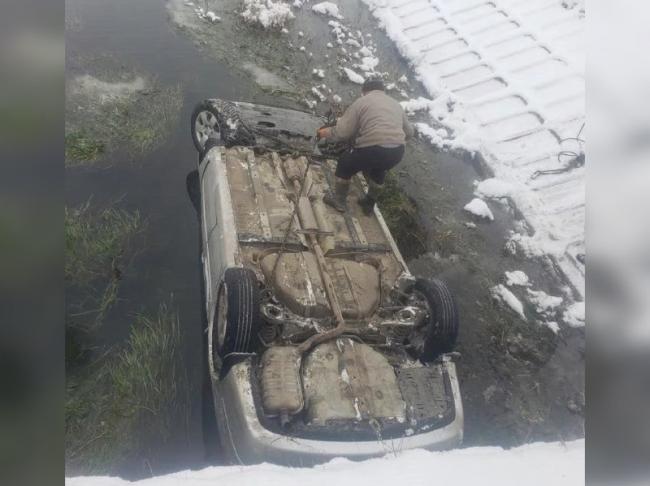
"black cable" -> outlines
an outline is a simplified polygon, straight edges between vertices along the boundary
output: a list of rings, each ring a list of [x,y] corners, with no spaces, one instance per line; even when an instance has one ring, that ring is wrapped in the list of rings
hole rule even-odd
[[[535,179],[541,175],[560,174],[585,165],[585,156],[584,152],[577,153],[577,152],[570,150],[562,150],[557,155],[558,164],[565,166],[557,169],[539,170],[534,172],[530,177],[530,179]],[[579,138],[586,124],[584,121],[575,137],[567,137],[560,140],[560,145],[566,141],[574,140],[580,143],[585,143],[585,139]],[[565,163],[562,157],[568,157],[572,157]]]

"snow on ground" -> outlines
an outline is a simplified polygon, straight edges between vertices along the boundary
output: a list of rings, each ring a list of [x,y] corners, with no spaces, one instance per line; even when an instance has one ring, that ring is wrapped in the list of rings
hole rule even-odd
[[[544,315],[548,315],[553,312],[563,303],[563,297],[552,296],[541,290],[535,290],[527,289],[528,294],[527,298],[535,307],[538,313]]]
[[[243,4],[244,8],[241,15],[247,22],[260,25],[264,28],[282,28],[288,20],[294,19],[294,16],[289,5],[280,1],[275,2],[272,0],[244,0]]]
[[[572,327],[584,327],[585,323],[585,302],[576,302],[567,308],[563,315],[563,319],[566,324]]]
[[[401,103],[402,107],[409,113],[420,111],[426,112],[431,120],[437,120],[433,127],[422,123],[416,123],[416,129],[433,143],[447,149],[464,149],[473,153],[481,148],[480,134],[475,125],[468,123],[465,114],[455,108],[457,103],[450,94],[442,94],[433,100],[422,98],[408,100]],[[441,124],[445,128],[439,128]],[[442,138],[437,139],[436,135]]]
[[[505,304],[518,314],[523,320],[526,320],[523,305],[519,299],[507,288],[504,285],[500,284],[491,289],[491,293],[494,299]]]
[[[512,183],[496,178],[489,178],[478,183],[475,190],[475,194],[479,197],[494,199],[509,197],[518,190]]]
[[[216,22],[221,21],[221,18],[218,16],[212,11],[207,11],[205,15],[205,18],[213,22]]]
[[[483,200],[479,198],[474,198],[472,201],[464,206],[464,210],[478,217],[487,219],[494,220],[494,217],[491,210]]]
[[[78,76],[71,82],[71,94],[78,94],[86,96],[102,104],[125,98],[137,92],[145,89],[147,84],[144,78],[140,76],[135,77],[130,81],[122,81],[110,82],[104,81],[87,74]]]
[[[556,334],[558,334],[560,330],[560,328],[559,324],[555,321],[545,321],[541,323],[547,327]]]
[[[347,68],[343,68],[343,70],[349,80],[354,83],[359,84],[363,84],[364,82],[364,77],[359,74],[351,69]]]
[[[512,243],[526,255],[547,255],[553,258],[580,295],[584,295],[584,266],[581,261],[585,251],[584,234],[585,169],[579,160],[567,153],[584,154],[584,142],[569,137],[583,138],[585,84],[584,79],[584,1],[511,0],[364,0],[399,50],[412,64],[414,71],[433,99],[413,101],[429,112],[432,128],[446,127],[447,137],[437,131],[418,130],[443,147],[480,151],[496,177],[510,188],[504,196],[510,197],[527,220],[531,234],[513,238]],[[539,173],[546,170],[560,170],[560,173]]]
[[[331,2],[322,2],[312,6],[312,10],[317,13],[330,16],[336,18],[340,20],[344,18],[340,13],[337,5]]]
[[[373,56],[366,56],[362,58],[360,63],[354,66],[357,67],[361,70],[367,72],[374,72],[379,62],[379,59]]]
[[[305,486],[365,486],[393,486],[397,484],[416,486],[442,483],[462,485],[511,486],[574,486],[584,484],[585,443],[583,439],[564,443],[534,443],[507,450],[496,447],[479,447],[440,452],[417,450],[406,451],[384,457],[360,462],[338,459],[314,468],[291,468],[268,464],[249,466],[228,466],[212,467],[196,471],[187,471],[131,482],[112,477],[84,477],[66,478],[67,486],[202,486],[214,484],[220,486]]]
[[[512,272],[508,271],[505,272],[506,280],[506,286],[529,286],[529,278],[525,272],[518,270]]]

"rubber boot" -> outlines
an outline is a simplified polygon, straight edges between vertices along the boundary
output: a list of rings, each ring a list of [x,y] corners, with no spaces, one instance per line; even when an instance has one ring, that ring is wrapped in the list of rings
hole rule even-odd
[[[350,186],[350,180],[342,179],[337,177],[334,192],[330,191],[323,196],[323,202],[340,212],[345,212],[347,207],[346,200]]]
[[[367,177],[368,185],[368,191],[366,195],[362,198],[358,200],[358,202],[366,216],[371,216],[374,212],[374,208],[377,201],[381,192],[383,186],[375,182],[371,179]]]

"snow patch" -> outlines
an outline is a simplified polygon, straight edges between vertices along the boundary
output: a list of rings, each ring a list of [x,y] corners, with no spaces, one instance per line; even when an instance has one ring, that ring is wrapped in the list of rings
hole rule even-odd
[[[428,139],[430,143],[436,146],[443,147],[448,147],[450,143],[448,136],[448,132],[444,129],[436,129],[427,124],[419,122],[413,124],[416,131],[423,136]]]
[[[374,72],[375,69],[379,62],[379,59],[373,56],[366,56],[361,59],[361,63],[354,65],[363,71],[368,72]]]
[[[407,450],[388,453],[383,457],[359,461],[337,458],[325,464],[309,468],[288,467],[266,463],[247,466],[214,466],[199,470],[187,470],[132,482],[116,477],[70,477],[65,480],[67,486],[204,486],[208,485],[231,486],[251,485],[314,486],[356,486],[370,484],[377,486],[387,486],[405,483],[405,470],[408,484],[417,485],[429,484],[432,476],[441,482],[462,485],[486,484],[504,486],[540,486],[544,485],[563,486],[573,486],[584,483],[585,451],[585,439],[566,442],[538,442],[508,449],[497,447],[472,447],[445,451]]]
[[[336,18],[340,20],[344,18],[340,13],[337,5],[331,2],[322,2],[312,6],[312,10],[317,13],[318,13]]]
[[[206,15],[205,13],[205,18],[213,22],[217,22],[222,20],[221,17],[217,16],[213,11],[207,11]]]
[[[364,57],[371,56],[372,56],[373,53],[372,52],[367,46],[360,47],[359,54]]]
[[[509,272],[511,271],[505,271],[506,281],[506,286],[529,286],[529,279],[526,273],[519,270]]]
[[[560,331],[560,328],[557,322],[553,321],[544,321],[542,324],[549,328],[552,331],[556,334]]]
[[[144,78],[139,75],[130,81],[112,82],[107,82],[87,74],[75,77],[71,85],[71,92],[74,94],[80,94],[92,98],[102,104],[122,99],[140,91],[144,90],[147,84]]]
[[[257,84],[261,86],[284,90],[290,90],[291,86],[282,78],[276,74],[266,69],[246,61],[242,66],[245,70],[252,74]]]
[[[440,93],[433,100],[422,97],[401,102],[403,109],[409,113],[420,111],[426,111],[430,119],[430,123],[417,123],[422,127],[418,130],[426,135],[424,127],[428,126],[433,130],[437,130],[433,127],[444,127],[448,135],[443,146],[449,149],[462,150],[473,154],[481,149],[481,130],[475,125],[468,122],[468,118],[463,109],[458,108],[456,99],[451,92]]]
[[[516,313],[524,320],[526,319],[522,302],[507,288],[504,285],[500,284],[491,289],[491,294],[496,300],[505,304],[509,307]]]
[[[552,296],[541,290],[534,290],[528,289],[528,299],[535,307],[539,313],[547,315],[555,311],[556,308],[561,305],[563,301],[563,297]]]
[[[475,190],[475,195],[486,198],[495,199],[511,196],[515,191],[515,187],[512,183],[496,178],[490,178],[482,181],[478,184]]]
[[[575,328],[581,327],[585,327],[585,302],[583,301],[581,302],[576,302],[571,305],[567,308],[563,314],[563,321],[568,325]]]
[[[289,5],[280,1],[276,2],[272,0],[244,0],[244,9],[241,14],[245,21],[253,24],[257,24],[266,29],[283,27],[287,21],[294,18]]]
[[[486,202],[479,198],[474,198],[472,201],[464,206],[464,210],[478,217],[488,219],[492,221],[494,217]]]
[[[481,153],[499,183],[491,180],[477,189],[477,196],[488,198],[509,197],[534,231],[527,244],[530,251],[551,257],[580,294],[584,295],[585,268],[577,256],[585,253],[584,229],[585,171],[583,164],[569,157],[570,153],[584,154],[584,133],[585,106],[584,91],[585,43],[577,41],[585,34],[584,0],[561,0],[546,2],[543,9],[531,9],[528,2],[481,2],[481,15],[459,14],[459,6],[453,1],[420,2],[416,7],[405,1],[363,0],[399,51],[409,62],[431,99],[423,101],[429,118],[425,122],[435,131],[442,125],[448,132],[446,139],[418,127],[432,142],[446,149],[461,149]],[[524,50],[537,55],[516,57],[512,54]],[[568,35],[558,35],[555,30],[558,25]],[[439,30],[437,23],[448,25],[449,29]],[[555,19],[552,28],[548,27],[548,18]]]
[[[349,80],[354,83],[359,84],[363,84],[364,82],[364,77],[359,74],[351,69],[347,68],[343,68],[343,70]]]
[[[311,90],[312,94],[320,101],[322,102],[326,100],[326,96],[322,94],[318,87],[312,87]]]

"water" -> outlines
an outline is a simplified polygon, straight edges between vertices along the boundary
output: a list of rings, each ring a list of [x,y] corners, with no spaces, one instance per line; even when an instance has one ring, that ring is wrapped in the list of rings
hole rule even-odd
[[[299,29],[309,34],[313,59],[289,47],[281,34],[262,34],[232,21],[216,9],[225,22],[211,26],[192,20],[181,30],[170,19],[170,11],[162,0],[67,0],[67,76],[84,75],[89,64],[101,64],[103,58],[136,72],[154,76],[161,85],[181,85],[183,102],[178,124],[160,147],[137,161],[121,160],[117,155],[108,168],[66,170],[67,204],[76,206],[90,199],[99,206],[120,199],[122,207],[139,210],[147,222],[144,249],[135,258],[120,287],[120,298],[97,337],[98,345],[107,346],[125,341],[131,324],[124,316],[141,310],[156,309],[159,303],[172,298],[184,330],[183,345],[192,392],[191,420],[188,431],[179,431],[177,440],[165,446],[150,445],[126,473],[136,476],[202,466],[207,462],[203,430],[208,430],[208,449],[213,450],[214,428],[209,412],[203,413],[202,391],[204,372],[198,255],[198,224],[186,190],[186,177],[195,168],[197,157],[189,133],[189,118],[195,103],[208,97],[264,102],[290,107],[299,106],[300,99],[314,84],[323,82],[348,99],[357,95],[357,88],[339,79],[335,68],[327,66],[325,43],[331,39],[325,22],[304,10],[298,14],[292,29],[291,41],[307,43],[294,35]],[[464,358],[458,365],[466,412],[466,444],[513,444],[524,440],[570,438],[582,433],[582,418],[566,410],[566,400],[581,392],[584,379],[584,363],[581,351],[585,336],[577,331],[568,332],[554,342],[546,362],[535,365],[512,358],[495,339],[493,324],[501,319],[506,330],[513,320],[490,303],[489,290],[507,270],[521,269],[551,293],[560,291],[553,270],[537,263],[503,254],[506,231],[514,227],[515,215],[505,207],[495,209],[495,221],[472,230],[463,224],[470,219],[461,209],[472,197],[473,181],[483,177],[480,164],[464,162],[463,157],[437,152],[421,141],[412,142],[398,170],[400,185],[416,202],[431,237],[430,252],[409,263],[416,275],[441,277],[448,281],[458,300],[462,322],[459,348]],[[346,19],[363,31],[372,33],[386,70],[397,76],[407,71],[391,42],[375,28],[366,9],[350,2],[342,6]],[[318,82],[310,76],[314,66],[327,68],[327,79]],[[218,8],[232,9],[238,2],[226,0]],[[413,97],[422,93],[421,87],[414,85]],[[272,93],[278,87],[284,94]]]
[[[127,69],[152,75],[163,85],[182,85],[183,104],[177,125],[166,142],[147,156],[135,161],[114,159],[109,169],[73,169],[66,172],[66,200],[68,205],[76,206],[92,198],[92,203],[100,207],[119,199],[121,208],[140,211],[146,222],[144,250],[137,254],[121,282],[118,304],[110,312],[97,337],[97,346],[108,346],[122,342],[128,337],[131,321],[124,317],[140,311],[155,311],[160,303],[172,301],[178,312],[183,331],[183,346],[191,393],[190,421],[188,430],[173,431],[175,438],[167,445],[151,444],[120,473],[135,477],[206,465],[203,430],[202,394],[204,362],[198,263],[198,227],[195,213],[186,191],[186,175],[195,168],[197,156],[189,134],[189,118],[195,102],[210,96],[233,98],[248,97],[254,87],[248,79],[232,75],[224,66],[201,55],[189,40],[174,30],[168,21],[164,3],[157,0],[99,2],[83,0],[74,0],[67,3],[68,12],[78,23],[67,35],[67,76],[83,74],[86,60],[106,57],[123,64]]]

